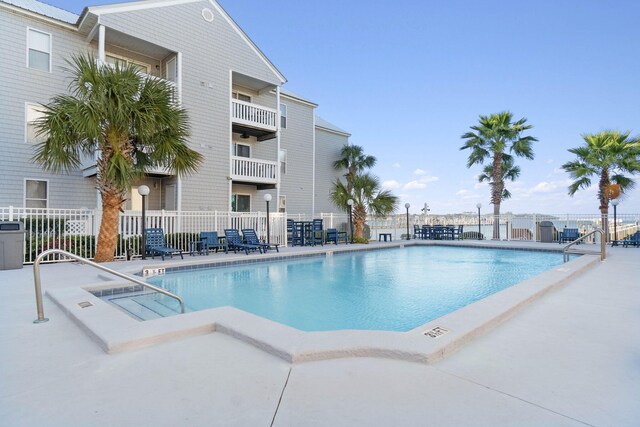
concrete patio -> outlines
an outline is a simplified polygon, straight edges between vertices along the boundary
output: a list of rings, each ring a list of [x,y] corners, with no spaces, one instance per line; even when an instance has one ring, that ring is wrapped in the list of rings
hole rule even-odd
[[[251,425],[279,426],[428,425],[635,426],[640,424],[640,407],[636,404],[640,391],[640,249],[608,248],[608,259],[521,310],[514,317],[440,361],[429,365],[404,361],[372,358],[347,358],[292,364],[219,332],[180,339],[133,351],[107,355],[91,338],[46,297],[45,310],[50,322],[34,325],[35,314],[32,268],[0,272],[0,420],[6,426],[137,425]],[[50,289],[100,281],[96,271],[76,264],[65,263],[43,266],[43,288]],[[113,268],[138,272],[144,262],[112,263]]]

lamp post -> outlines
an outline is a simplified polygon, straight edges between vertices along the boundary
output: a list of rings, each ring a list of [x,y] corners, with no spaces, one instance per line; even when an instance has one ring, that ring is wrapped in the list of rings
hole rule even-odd
[[[476,205],[478,212],[478,240],[481,240],[481,209],[482,205],[483,204],[479,203]]]
[[[352,207],[354,203],[353,199],[350,199],[346,201],[349,209],[349,224],[351,236],[350,239],[350,243],[353,244],[353,231],[352,212]]]
[[[267,237],[267,244],[270,244],[270,221],[269,214],[270,216],[269,204],[272,199],[272,195],[268,193],[264,195],[264,199],[266,203],[266,217]]]
[[[146,261],[146,199],[150,192],[149,186],[144,185],[139,186],[137,191],[142,197],[142,216],[141,220],[142,232],[142,259]]]
[[[409,211],[410,205],[409,203],[405,203],[406,213],[406,222],[407,236],[407,240],[410,240],[409,223]]]
[[[619,204],[619,200],[613,200],[612,203],[614,210],[614,239],[612,243],[612,246],[617,246],[617,219],[617,205]]]

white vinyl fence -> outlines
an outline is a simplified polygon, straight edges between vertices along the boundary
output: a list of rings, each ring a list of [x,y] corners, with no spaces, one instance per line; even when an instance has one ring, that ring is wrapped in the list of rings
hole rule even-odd
[[[414,225],[463,225],[464,239],[478,239],[478,230],[484,239],[492,239],[493,224],[498,222],[501,240],[522,240],[541,241],[540,224],[548,220],[553,226],[552,240],[557,241],[559,232],[564,228],[577,228],[582,235],[602,226],[601,215],[503,215],[496,217],[492,215],[409,215],[407,223],[407,214],[398,214],[382,218],[373,216],[368,218],[365,231],[372,240],[377,240],[379,233],[391,233],[394,240],[405,238],[409,225],[409,235],[413,238]],[[89,209],[47,209],[0,207],[0,221],[22,221],[25,229],[24,244],[24,263],[33,263],[38,254],[48,249],[63,249],[89,259],[94,258],[101,217],[100,211]],[[243,213],[210,211],[164,211],[147,211],[146,228],[163,228],[168,245],[189,252],[191,242],[198,239],[201,231],[216,231],[223,237],[225,228],[254,228],[261,239],[267,239],[266,212]],[[269,217],[270,225],[270,241],[287,246],[287,219],[306,221],[316,218],[323,219],[323,229],[335,228],[341,231],[349,231],[349,218],[347,214],[323,213],[312,216],[271,213]],[[141,256],[142,215],[140,211],[127,211],[120,214],[118,242],[115,255],[117,259],[129,259]],[[621,240],[639,230],[640,214],[622,214],[616,216],[615,224],[612,216],[608,218],[609,240]],[[596,239],[591,239],[590,243],[596,243]],[[54,256],[49,261],[57,261]]]

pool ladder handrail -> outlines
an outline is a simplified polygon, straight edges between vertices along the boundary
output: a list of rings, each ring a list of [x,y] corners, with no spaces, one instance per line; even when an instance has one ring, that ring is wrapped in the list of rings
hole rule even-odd
[[[577,251],[569,252],[569,250],[572,246],[577,244],[594,234],[599,233],[600,235],[600,260],[603,261],[606,259],[606,243],[604,231],[600,228],[597,228],[592,231],[586,234],[571,242],[567,245],[563,247],[563,259],[566,263],[569,259],[569,254],[594,254],[598,252],[590,251]]]
[[[177,295],[163,289],[110,268],[74,254],[60,249],[50,249],[39,254],[35,261],[33,266],[36,300],[38,318],[32,323],[39,323],[46,322],[50,319],[44,317],[42,295],[40,273],[39,265],[43,258],[52,254],[59,254],[75,260],[116,276],[150,289],[175,299],[180,303],[181,313],[185,313],[185,308],[183,299]]]

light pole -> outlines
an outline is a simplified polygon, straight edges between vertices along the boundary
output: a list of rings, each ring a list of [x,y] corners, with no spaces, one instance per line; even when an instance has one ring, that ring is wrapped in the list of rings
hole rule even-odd
[[[142,216],[141,220],[142,232],[142,259],[146,261],[146,199],[150,192],[149,186],[144,185],[139,186],[137,191],[142,197]]]
[[[614,239],[612,243],[612,246],[617,246],[617,219],[617,205],[619,204],[619,200],[613,200],[612,203],[614,210]]]
[[[349,210],[349,224],[351,236],[350,239],[350,243],[353,244],[353,232],[352,213],[352,207],[354,203],[353,199],[349,199],[347,202],[347,203]]]
[[[406,213],[406,222],[407,236],[407,240],[410,240],[409,223],[409,211],[410,205],[409,203],[405,203]]]
[[[272,195],[268,193],[264,195],[264,199],[266,203],[266,216],[267,236],[267,244],[270,244],[270,221],[269,214],[270,216],[269,204],[272,199]]]
[[[476,205],[478,212],[478,240],[481,240],[481,209],[482,205],[483,204],[479,203]]]

